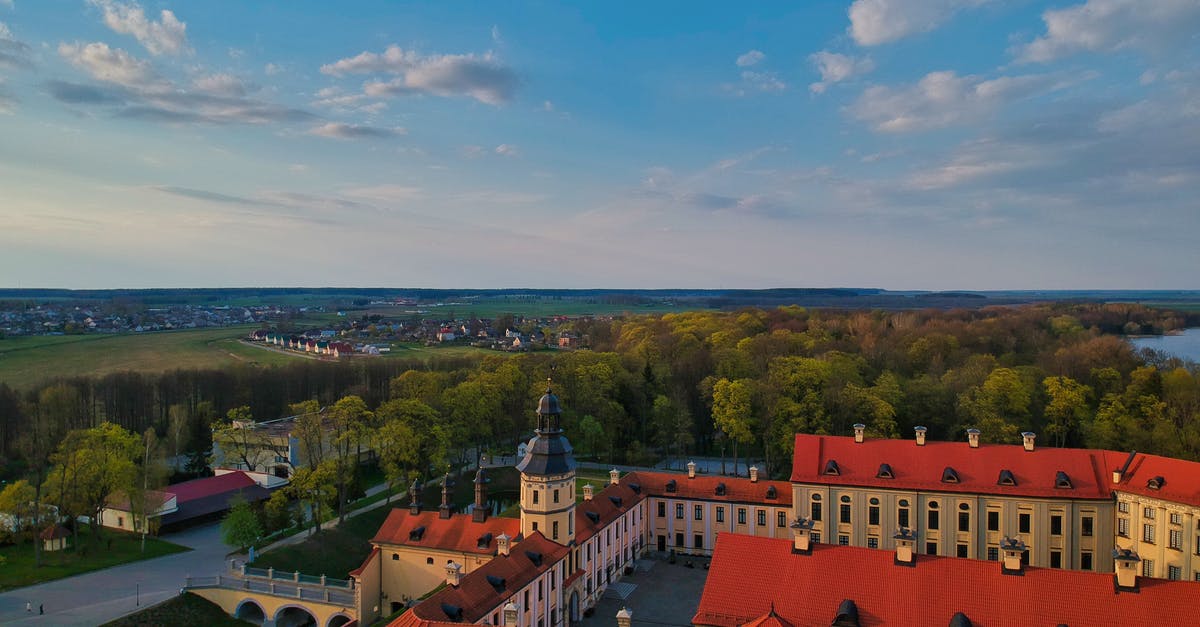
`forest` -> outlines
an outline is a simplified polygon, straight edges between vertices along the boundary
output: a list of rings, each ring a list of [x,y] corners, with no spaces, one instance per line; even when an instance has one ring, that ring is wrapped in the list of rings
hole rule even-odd
[[[134,435],[152,431],[170,457],[191,454],[196,467],[203,466],[214,429],[222,429],[232,414],[262,421],[288,415],[300,402],[330,407],[350,396],[363,400],[359,413],[379,417],[403,415],[418,433],[436,433],[439,453],[422,455],[425,472],[471,450],[512,454],[517,443],[531,436],[535,401],[550,384],[563,401],[565,429],[579,456],[609,463],[641,464],[689,455],[752,456],[765,461],[769,475],[787,477],[794,432],[849,434],[854,423],[864,423],[873,437],[911,437],[913,425],[927,426],[931,439],[960,439],[967,427],[979,428],[985,441],[1017,443],[1019,431],[1036,431],[1040,445],[1135,450],[1192,459],[1200,459],[1200,373],[1195,364],[1132,348],[1123,335],[1164,333],[1200,324],[1196,316],[1135,305],[1058,303],[972,309],[899,311],[839,311],[787,307],[573,320],[569,329],[587,338],[590,349],[435,359],[430,361],[364,360],[347,363],[300,362],[276,367],[241,367],[54,379],[20,393],[0,383],[0,447],[4,478],[12,480],[43,471],[55,447],[68,433],[113,424]]]

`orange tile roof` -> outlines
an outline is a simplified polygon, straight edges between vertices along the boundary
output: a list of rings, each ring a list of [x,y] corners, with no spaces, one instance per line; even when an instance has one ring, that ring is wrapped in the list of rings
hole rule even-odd
[[[1134,459],[1118,484],[1111,484],[1111,474],[1108,479],[1112,489],[1194,506],[1200,506],[1200,463],[1196,462],[1140,453],[1134,455]],[[1110,471],[1121,469],[1129,457],[1128,453],[1104,451]],[[1161,486],[1156,489],[1148,487],[1148,481],[1162,477]]]
[[[580,544],[610,524],[645,498],[645,491],[639,487],[640,493],[629,486],[637,481],[634,474],[630,474],[623,478],[619,484],[610,484],[594,494],[592,500],[586,500],[578,503],[575,509],[576,523],[575,528],[576,532],[575,541]],[[620,505],[613,501],[619,499]],[[596,519],[589,517],[592,513]]]
[[[640,471],[636,471],[621,479],[623,486],[627,482],[639,484],[645,493],[655,496],[724,502],[790,506],[792,502],[792,487],[789,482],[761,480],[754,482],[747,478],[740,478],[699,475],[689,479],[686,474]],[[675,481],[675,492],[667,492],[667,484],[671,481]],[[724,495],[717,495],[717,487],[723,483],[725,487]],[[775,487],[775,499],[768,498],[768,489]]]
[[[520,519],[512,518],[490,517],[483,522],[474,522],[469,514],[456,514],[447,519],[439,518],[439,511],[423,511],[413,516],[409,510],[397,507],[392,510],[371,541],[375,545],[409,546],[488,555],[496,553],[496,539],[502,532],[515,540],[521,533]],[[493,535],[486,547],[481,548],[478,543],[481,537],[489,533]],[[415,539],[410,533],[421,527],[425,528],[419,539]]]
[[[736,627],[758,619],[772,608],[782,619],[798,626],[829,625],[844,600],[853,600],[863,625],[884,626],[945,625],[960,611],[977,627],[1008,625],[1123,625],[1184,624],[1200,602],[1200,583],[1140,578],[1138,593],[1116,592],[1113,575],[1060,569],[1027,567],[1020,576],[1002,574],[999,562],[919,555],[914,568],[894,565],[894,552],[847,546],[815,545],[810,556],[791,553],[792,541],[721,532],[718,537],[706,584],[693,623],[721,627]]]
[[[348,575],[352,577],[359,577],[365,569],[368,563],[381,552],[379,547],[375,545],[359,567],[349,572]]]
[[[857,444],[852,437],[796,434],[791,482],[959,493],[974,493],[1041,498],[1110,499],[1110,469],[1107,451],[1045,447],[1036,447],[1034,451],[1026,451],[1022,445],[983,444],[973,450],[967,442],[928,441],[920,447],[911,439],[869,439]],[[1011,471],[1016,485],[999,485],[998,480],[1002,470]],[[1055,480],[1060,470],[1070,478],[1071,488],[1057,488]],[[942,482],[945,468],[952,468],[958,475],[958,483]],[[881,463],[891,467],[894,479],[877,478]],[[826,470],[831,461],[837,464],[838,474],[828,474]]]
[[[462,611],[461,623],[473,623],[496,610],[512,596],[566,556],[570,549],[547,539],[539,532],[533,532],[530,536],[512,547],[509,555],[496,557],[463,577],[458,587],[446,587],[412,608],[414,619],[433,621],[452,621],[443,608],[450,606],[458,608]],[[401,625],[415,625],[410,617],[409,622],[401,623],[403,616],[392,623],[390,627]],[[491,583],[497,580],[504,580],[503,589],[499,590]],[[535,563],[529,553],[541,554],[540,563]]]

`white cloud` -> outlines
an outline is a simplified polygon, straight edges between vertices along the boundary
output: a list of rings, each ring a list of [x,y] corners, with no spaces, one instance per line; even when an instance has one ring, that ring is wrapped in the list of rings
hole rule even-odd
[[[19,68],[31,68],[33,65],[29,55],[30,50],[28,45],[16,39],[12,32],[4,22],[0,22],[0,67]]]
[[[849,31],[856,43],[863,46],[872,46],[892,42],[914,34],[931,31],[949,19],[960,9],[979,6],[991,0],[855,0],[847,12],[851,23]]]
[[[102,10],[105,24],[115,32],[134,36],[150,53],[155,55],[166,54],[176,55],[188,51],[186,28],[186,23],[179,21],[171,10],[161,10],[159,22],[148,19],[142,7],[135,2],[126,3],[115,0],[88,0],[88,3]]]
[[[491,36],[494,43],[499,46],[505,44],[500,30],[497,25],[493,25],[491,29]]]
[[[744,85],[752,89],[760,91],[769,92],[783,91],[787,88],[787,84],[778,78],[777,74],[773,72],[745,71],[740,74]]]
[[[207,93],[217,95],[237,97],[245,95],[246,88],[241,80],[229,74],[224,73],[216,74],[199,77],[193,80],[193,85],[196,90]]]
[[[874,86],[866,89],[849,110],[854,117],[871,125],[878,132],[909,132],[940,128],[973,121],[986,116],[1008,103],[1056,88],[1060,84],[1047,75],[1008,76],[987,80],[975,75],[959,76],[952,71],[931,72],[914,85],[897,87]]]
[[[515,73],[490,52],[480,55],[470,54],[423,55],[391,45],[381,54],[366,52],[322,66],[320,72],[337,77],[348,74],[383,73],[398,75],[394,80],[369,82],[364,87],[364,93],[374,97],[420,94],[430,94],[444,97],[467,96],[488,104],[498,105],[511,100],[519,81]]]
[[[736,64],[739,67],[748,67],[756,65],[765,59],[766,55],[760,51],[756,50],[751,50],[737,57]]]
[[[519,152],[516,146],[509,144],[502,144],[497,146],[493,151],[497,154],[506,157],[513,157],[518,156]]]
[[[874,62],[869,58],[858,58],[827,51],[821,51],[810,55],[809,60],[816,68],[821,76],[821,81],[810,84],[810,90],[814,93],[822,93],[831,85],[869,72],[874,69]]]
[[[264,73],[268,76],[273,76],[282,73],[283,69],[280,65],[273,63],[266,63],[263,69]]]
[[[1046,27],[1046,34],[1017,50],[1019,60],[1027,62],[1044,62],[1081,52],[1107,52],[1130,48],[1171,52],[1176,45],[1186,45],[1200,29],[1200,3],[1195,0],[1089,0],[1085,3],[1064,9],[1045,11],[1042,16]]]
[[[308,130],[308,134],[323,137],[337,139],[383,139],[405,134],[405,128],[385,128],[334,122],[330,122]]]
[[[96,42],[85,44],[77,42],[69,44],[64,42],[59,44],[58,51],[61,56],[75,66],[87,72],[95,79],[128,87],[147,87],[157,80],[156,76],[148,62],[135,58],[124,50],[111,48],[103,42]]]

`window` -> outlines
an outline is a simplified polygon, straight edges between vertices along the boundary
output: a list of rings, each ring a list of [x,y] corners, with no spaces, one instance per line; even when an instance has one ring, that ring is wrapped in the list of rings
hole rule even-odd
[[[956,556],[960,558],[968,558],[968,545],[966,544],[960,543],[956,545]]]
[[[1130,509],[1129,502],[1125,501],[1120,501],[1118,504],[1118,508],[1119,512],[1124,513],[1129,513]]]
[[[684,545],[684,534],[678,531],[675,535],[675,543],[676,547],[682,548]]]
[[[537,504],[539,503],[539,491],[535,489],[535,490],[532,491],[532,503],[536,505]]]
[[[1182,519],[1181,514],[1177,512],[1172,512],[1174,513],[1170,513],[1170,523],[1174,525],[1178,525],[1182,524]]]
[[[537,589],[538,595],[538,601],[541,601],[543,598],[543,582],[539,580]]]
[[[1153,524],[1149,523],[1143,525],[1143,529],[1142,540],[1144,542],[1151,543],[1155,543],[1155,528]]]
[[[998,547],[987,547],[987,559],[990,561],[998,561]]]
[[[665,517],[666,503],[661,501],[657,503],[658,517]]]
[[[987,531],[999,531],[999,525],[1000,511],[990,510],[987,513]]]
[[[838,535],[838,544],[844,546],[849,545],[849,536],[844,534]]]
[[[876,537],[869,537],[867,540],[867,544],[868,548],[875,549],[879,548],[879,539]]]
[[[966,532],[970,531],[970,512],[960,511],[958,515],[958,531],[962,532]]]
[[[1146,577],[1154,577],[1154,560],[1150,559],[1142,559],[1142,575]]]
[[[532,522],[532,530],[534,531],[538,531],[538,528],[539,526],[537,521],[533,521],[535,522]]]
[[[927,529],[932,530],[936,530],[940,528],[939,521],[939,512],[935,509],[929,509],[927,519]]]
[[[694,505],[694,520],[700,521],[703,518],[702,513],[703,510],[701,505]]]
[[[818,502],[813,502],[811,505],[811,517],[813,521],[820,521],[822,518],[822,504]]]
[[[780,510],[777,514],[777,527],[782,528],[786,527],[787,523],[786,512]]]
[[[531,607],[530,606],[530,590],[526,589],[524,592],[524,606],[527,608]]]
[[[810,541],[814,544],[820,543],[821,539],[821,535],[820,532],[815,532],[810,532]]]
[[[683,503],[675,503],[675,518],[682,520],[684,517],[684,507]]]
[[[1182,550],[1182,531],[1173,529],[1169,531],[1169,548],[1176,550]]]
[[[737,523],[741,525],[746,525],[747,512],[746,508],[742,508],[738,508],[737,513]]]
[[[851,523],[851,505],[847,504],[841,504],[839,508],[839,522],[844,523]]]
[[[1062,556],[1061,551],[1055,550],[1050,551],[1050,567],[1055,568],[1062,568]]]
[[[1152,507],[1143,507],[1143,517],[1148,520],[1155,520],[1155,509]]]
[[[704,538],[702,534],[694,534],[694,549],[704,549]]]
[[[1198,582],[1200,582],[1200,571],[1196,571],[1194,574],[1194,580]]]
[[[559,521],[553,521],[552,526],[552,539],[557,540],[559,535]]]
[[[560,490],[558,489],[554,489],[553,492],[553,497],[552,499],[554,503],[559,503],[560,501]]]
[[[937,542],[926,542],[926,553],[930,555],[937,555]]]
[[[1081,535],[1085,537],[1089,537],[1093,536],[1093,517],[1089,516],[1085,516],[1081,518]]]
[[[1181,567],[1174,565],[1168,565],[1168,579],[1173,580],[1177,580],[1181,579],[1182,574]]]
[[[1089,551],[1083,551],[1080,555],[1080,568],[1083,570],[1089,570],[1089,571],[1093,569],[1093,554]]]
[[[1125,537],[1129,536],[1129,518],[1117,518],[1117,531],[1119,536]]]
[[[868,513],[868,524],[871,525],[876,526],[880,524],[880,509],[878,505],[869,506]]]
[[[897,511],[897,518],[898,526],[905,528],[910,527],[909,509],[907,507],[903,507]]]
[[[760,509],[757,512],[757,524],[760,526],[766,526],[767,523],[766,510]]]
[[[1052,515],[1050,522],[1050,534],[1054,536],[1061,536],[1063,533],[1062,527],[1063,517],[1060,515]]]
[[[1031,514],[1027,513],[1019,513],[1018,518],[1018,533],[1030,533],[1031,525]]]
[[[716,507],[716,522],[720,523],[724,523],[724,507]]]

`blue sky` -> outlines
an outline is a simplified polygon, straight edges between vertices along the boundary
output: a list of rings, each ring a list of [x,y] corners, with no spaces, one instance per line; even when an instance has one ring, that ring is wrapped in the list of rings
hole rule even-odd
[[[853,286],[911,289],[1200,288],[1200,3],[1195,0],[871,0],[783,3],[624,3],[170,2],[111,0],[0,0],[0,287],[113,287],[286,285],[476,287],[712,287]]]

